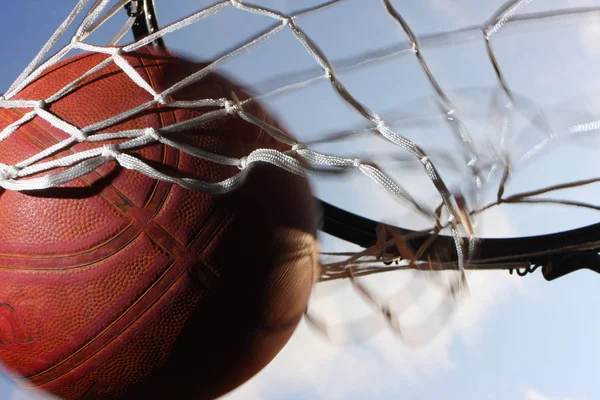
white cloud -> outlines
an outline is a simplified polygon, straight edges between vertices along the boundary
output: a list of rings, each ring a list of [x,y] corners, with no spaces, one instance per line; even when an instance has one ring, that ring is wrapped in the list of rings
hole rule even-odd
[[[523,400],[586,400],[587,398],[586,396],[582,397],[558,397],[546,395],[539,392],[534,389],[529,389],[523,390]]]
[[[485,321],[493,312],[494,307],[514,291],[520,281],[505,275],[483,273],[471,276],[471,295],[458,311],[453,320],[430,344],[422,348],[408,348],[399,338],[386,329],[359,345],[340,345],[332,344],[311,329],[303,322],[291,340],[275,360],[256,377],[225,398],[230,400],[279,398],[298,390],[309,390],[317,399],[338,400],[357,393],[370,393],[369,399],[382,399],[388,397],[371,392],[375,390],[385,394],[411,383],[421,383],[431,377],[453,370],[457,367],[451,358],[450,345],[458,339],[476,348],[483,331]],[[340,308],[344,307],[348,294],[341,297],[343,303]]]
[[[474,20],[473,15],[470,14],[471,9],[464,7],[457,7],[455,2],[450,1],[446,0],[430,0],[428,3],[429,9],[438,14],[445,16],[449,20],[454,22],[455,26],[460,27],[466,26]]]
[[[579,29],[581,42],[584,49],[586,51],[591,55],[600,55],[600,17],[594,13],[594,14],[589,16],[585,18],[581,18],[581,23]]]
[[[476,352],[482,340],[486,322],[492,315],[496,306],[515,293],[522,290],[522,281],[503,273],[489,273],[481,272],[469,274],[470,294],[462,303],[449,324],[425,347],[411,348],[389,330],[385,328],[374,336],[356,344],[332,344],[303,321],[287,345],[271,364],[239,389],[224,398],[231,400],[276,399],[308,392],[311,398],[329,400],[361,397],[375,399],[387,399],[391,391],[396,391],[409,384],[422,384],[431,378],[460,367],[453,362],[449,347],[458,340]],[[341,281],[328,290],[325,284],[319,284],[313,298],[314,309],[322,315],[328,323],[353,320],[368,315],[365,307],[347,282]],[[415,285],[418,281],[411,281],[411,273],[399,272],[382,275],[367,282],[376,293],[388,295],[407,284]],[[429,300],[415,303],[409,312],[402,315],[402,322],[408,324],[419,322],[434,303],[435,285],[430,285],[424,299]],[[326,250],[339,251],[339,247],[326,246]],[[497,223],[507,225],[506,220],[498,219]],[[510,226],[504,226],[503,230],[510,232]]]

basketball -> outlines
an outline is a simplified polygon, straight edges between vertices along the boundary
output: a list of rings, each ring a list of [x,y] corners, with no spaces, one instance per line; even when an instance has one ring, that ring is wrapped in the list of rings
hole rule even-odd
[[[242,187],[222,196],[198,192],[121,167],[113,160],[76,180],[51,189],[25,192],[0,190],[0,358],[17,381],[65,399],[113,398],[208,399],[217,397],[241,385],[268,364],[287,342],[304,313],[313,284],[319,275],[316,235],[320,214],[306,179],[266,164],[253,165]],[[153,100],[152,95],[130,79],[113,61],[107,66],[88,75],[64,96],[41,106],[48,112],[78,128],[90,126]],[[232,114],[221,119],[175,133],[179,140],[211,153],[240,158],[259,148],[289,150],[260,128]],[[224,181],[239,172],[239,167],[214,163],[157,142],[132,150],[130,154],[157,169],[176,176],[211,182]],[[149,46],[121,55],[143,79],[159,93],[204,66]],[[68,133],[36,116],[0,143],[0,163],[13,166],[70,137]],[[105,60],[109,55],[85,52],[54,65],[21,91],[15,99],[37,100],[47,99]],[[159,104],[92,134],[165,126],[202,115],[208,108],[184,109]],[[231,92],[244,99],[244,90],[222,75],[213,73],[170,96],[175,100],[231,98]],[[50,160],[110,144],[123,143],[123,139],[95,143],[83,140],[46,158]],[[23,117],[30,109],[0,109],[0,131]],[[264,120],[270,120],[265,110],[253,102],[246,111]]]

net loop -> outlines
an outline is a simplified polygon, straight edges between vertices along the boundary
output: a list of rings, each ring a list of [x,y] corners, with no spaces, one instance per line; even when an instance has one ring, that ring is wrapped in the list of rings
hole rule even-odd
[[[73,125],[62,119],[58,117],[52,113],[46,110],[46,103],[42,101],[43,103],[41,108],[36,108],[35,112],[37,115],[45,120],[55,127],[70,135],[72,138],[78,142],[85,142],[88,137],[87,133]]]
[[[101,157],[103,157],[109,160],[118,160],[119,155],[121,154],[118,150],[118,149],[117,145],[111,144],[107,144],[102,146],[101,151]]]

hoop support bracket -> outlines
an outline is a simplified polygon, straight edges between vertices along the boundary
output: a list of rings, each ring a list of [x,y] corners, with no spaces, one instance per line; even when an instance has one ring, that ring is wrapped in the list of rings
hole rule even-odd
[[[578,251],[576,252],[564,254],[553,259],[542,267],[542,274],[548,282],[566,275],[572,272],[582,269],[588,269],[597,273],[600,273],[600,255],[594,251]]]
[[[132,32],[136,41],[141,39],[159,30],[158,18],[155,11],[154,0],[133,0],[125,5],[125,8],[129,17],[135,18],[135,21],[132,27]],[[153,41],[151,45],[164,49],[166,48],[163,38],[161,37]]]

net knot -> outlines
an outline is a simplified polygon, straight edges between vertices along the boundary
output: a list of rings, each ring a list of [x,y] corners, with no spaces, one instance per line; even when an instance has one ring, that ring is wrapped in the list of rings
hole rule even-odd
[[[0,181],[3,181],[17,178],[18,176],[19,170],[17,167],[10,165],[0,163]]]
[[[162,105],[166,105],[167,103],[166,99],[164,98],[163,94],[157,94],[154,96],[154,100],[160,104]]]
[[[385,122],[385,121],[378,117],[377,117],[375,121],[377,130],[380,131],[388,127]]]
[[[143,130],[145,135],[150,137],[156,141],[159,142],[161,141],[161,136],[159,131],[153,128],[147,128]]]
[[[81,142],[85,142],[87,140],[88,136],[86,133],[80,130],[77,130],[71,133],[72,137],[77,141],[81,143]]]
[[[300,151],[305,149],[304,145],[300,144],[301,143],[297,143],[292,146],[292,150],[296,152]]]
[[[361,163],[361,160],[358,158],[356,158],[352,160],[352,163],[353,167],[357,168],[360,167]]]
[[[238,169],[242,170],[246,168],[248,164],[248,162],[247,157],[243,157],[239,159],[238,168]]]
[[[491,37],[494,32],[494,25],[488,25],[488,26],[482,29],[483,34],[486,41],[489,41]]]
[[[231,115],[234,114],[238,114],[240,110],[239,106],[235,103],[229,100],[226,100],[224,104],[224,107],[226,112]]]
[[[36,108],[39,109],[46,109],[47,105],[46,101],[44,100],[39,100],[36,105]]]
[[[118,155],[120,154],[116,145],[112,144],[107,144],[102,147],[101,156],[110,159],[117,159]]]

